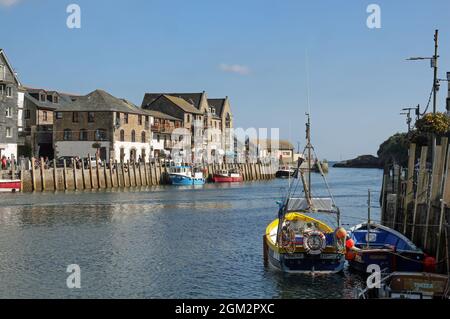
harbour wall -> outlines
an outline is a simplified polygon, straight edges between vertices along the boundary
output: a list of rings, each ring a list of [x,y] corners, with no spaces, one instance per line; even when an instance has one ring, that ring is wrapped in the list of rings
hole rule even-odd
[[[408,167],[401,167],[397,165],[385,169],[384,173],[381,197],[382,224],[398,231],[410,239],[427,254],[435,258],[438,272],[445,273],[450,269],[449,255],[450,251],[449,237],[450,205],[450,149],[447,138],[442,138],[436,147],[433,155],[429,146],[418,146],[414,144],[410,144]]]
[[[114,165],[107,165],[106,162],[101,163],[88,163],[87,168],[83,165],[78,167],[72,163],[68,166],[64,161],[64,167],[58,168],[55,161],[51,162],[51,167],[45,167],[41,159],[41,165],[36,168],[33,160],[31,167],[34,169],[20,171],[20,176],[23,192],[63,191],[68,190],[84,190],[122,188],[163,185],[168,183],[168,176],[167,167],[159,163],[145,163],[141,162],[135,163],[126,162],[126,163],[115,162]],[[223,170],[238,169],[241,173],[244,181],[268,180],[275,178],[275,173],[271,167],[260,163],[244,163],[238,164],[224,163],[222,164],[210,164],[204,166],[205,177],[209,180],[216,171]]]

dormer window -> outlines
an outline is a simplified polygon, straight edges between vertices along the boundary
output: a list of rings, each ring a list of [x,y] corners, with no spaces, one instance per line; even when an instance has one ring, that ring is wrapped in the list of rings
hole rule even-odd
[[[10,86],[6,87],[6,96],[8,97],[12,97],[12,87],[8,87]]]
[[[46,100],[46,94],[41,93],[40,96],[40,100],[41,102],[45,102]]]
[[[59,102],[59,98],[56,94],[53,98],[53,103],[58,104]]]
[[[5,80],[6,76],[6,71],[4,65],[0,65],[0,80]]]

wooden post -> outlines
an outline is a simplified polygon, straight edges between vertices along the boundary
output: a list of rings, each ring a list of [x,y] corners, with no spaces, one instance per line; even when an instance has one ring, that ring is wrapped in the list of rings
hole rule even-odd
[[[90,154],[88,154],[88,159],[89,171],[90,187],[92,189],[94,188],[92,172],[92,163]]]
[[[147,169],[147,165],[144,159],[144,170],[145,182],[145,186],[149,186],[148,180]]]
[[[53,179],[54,191],[57,191],[58,189],[58,185],[57,170],[56,159],[53,159]]]
[[[126,187],[127,186],[126,183],[125,175],[124,166],[124,162],[122,161],[120,162],[121,170],[121,171],[123,183],[122,187]]]
[[[96,169],[97,185],[97,189],[100,189],[101,187],[101,183],[99,171],[99,161],[98,154],[96,154],[95,161],[96,165]]]
[[[32,191],[36,191],[36,183],[35,164],[35,160],[33,156],[31,159],[31,170],[32,186]]]
[[[87,188],[86,185],[85,168],[84,160],[85,159],[81,158],[81,165],[82,179],[83,189],[86,189]]]
[[[120,187],[121,186],[120,179],[119,168],[117,160],[115,160],[115,167],[116,177],[117,183],[117,187]]]
[[[408,221],[408,207],[411,202],[413,199],[413,184],[415,164],[415,156],[416,144],[412,143],[410,146],[409,153],[408,169],[407,176],[407,181],[406,192],[404,200],[404,218],[403,233],[406,234]]]
[[[64,186],[64,190],[67,190],[68,188],[67,174],[66,170],[67,166],[66,163],[66,159],[64,159],[63,162],[63,174]]]
[[[45,176],[45,167],[44,160],[41,156],[40,165],[41,183],[41,190],[43,193],[46,189]]]
[[[417,213],[419,201],[421,203],[426,200],[427,194],[427,184],[428,176],[426,168],[426,164],[428,148],[429,147],[425,146],[421,148],[420,167],[419,165],[418,181],[415,199],[413,215],[413,222],[411,234],[411,239],[414,240],[414,238],[416,227]]]
[[[108,187],[107,169],[106,168],[106,160],[104,160],[103,163],[103,168],[104,184],[106,190]],[[110,186],[111,188],[113,187],[111,186]]]
[[[128,187],[131,187],[132,186],[131,179],[131,173],[130,162],[128,159],[127,161],[128,175],[129,183]]]
[[[109,166],[110,178],[111,188],[114,188],[114,184],[113,171],[113,167],[112,169],[113,165],[111,158],[109,161]]]
[[[439,226],[436,249],[436,259],[438,262],[441,257],[442,242],[442,238],[444,234],[445,208],[449,206],[450,202],[450,149],[448,149],[447,154],[447,158],[445,171],[444,175],[443,188],[442,196],[440,213],[439,220]]]
[[[74,189],[77,190],[78,188],[77,181],[76,170],[76,166],[74,158],[71,159],[72,163],[73,178],[74,184]]]

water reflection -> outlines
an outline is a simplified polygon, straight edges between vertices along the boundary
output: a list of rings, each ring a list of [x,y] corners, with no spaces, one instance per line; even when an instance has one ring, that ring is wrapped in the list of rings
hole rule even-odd
[[[156,187],[140,189],[59,193],[1,195],[0,218],[0,297],[42,298],[113,297],[138,298],[351,298],[354,287],[363,285],[361,277],[347,272],[339,275],[314,277],[282,274],[262,266],[262,235],[267,225],[276,215],[276,202],[281,196],[280,188],[286,188],[286,182],[276,180],[244,184],[222,185],[207,185],[203,188],[186,188]],[[331,169],[329,179],[342,212],[344,222],[355,224],[365,218],[367,188],[378,190],[382,172],[375,170],[339,170]],[[69,290],[66,286],[66,266],[74,263],[79,264],[82,271],[82,290]],[[373,209],[373,216],[379,216],[379,210]],[[324,188],[316,187],[317,192],[325,192]],[[316,175],[313,184],[319,181]]]

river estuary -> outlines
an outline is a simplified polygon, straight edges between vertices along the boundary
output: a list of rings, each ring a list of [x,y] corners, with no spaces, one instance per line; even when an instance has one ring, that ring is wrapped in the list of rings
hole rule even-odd
[[[262,239],[267,224],[277,216],[277,203],[287,185],[287,180],[272,180],[232,185],[214,184],[192,188],[175,188],[170,186],[114,191],[20,194],[0,194],[0,298],[351,298],[354,288],[364,285],[362,278],[345,270],[343,274],[326,276],[284,275],[263,266]],[[367,169],[330,169],[328,180],[342,215],[344,226],[357,224],[367,217],[367,189],[373,190],[373,219],[379,220],[378,196],[381,187],[382,171]],[[67,274],[66,269],[69,264],[78,264],[81,269],[81,289],[68,289],[66,285]],[[314,175],[312,188],[321,193],[324,189],[318,175]]]

